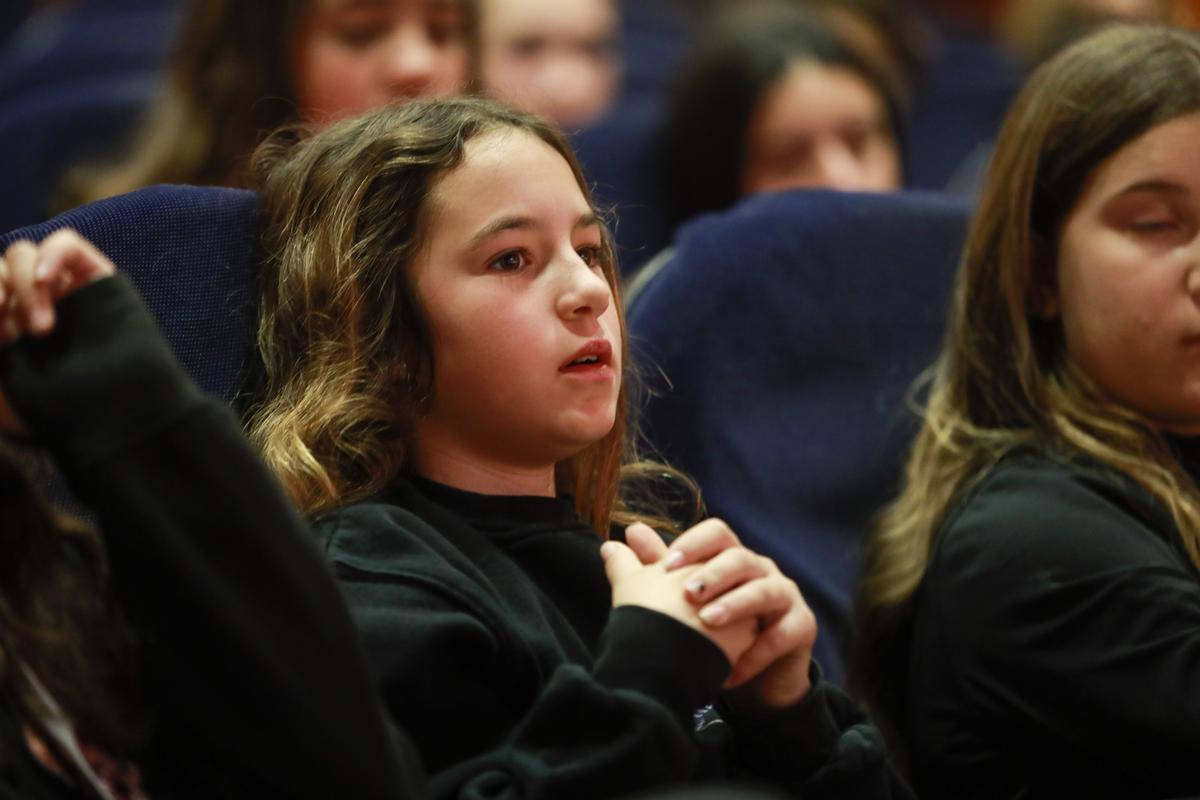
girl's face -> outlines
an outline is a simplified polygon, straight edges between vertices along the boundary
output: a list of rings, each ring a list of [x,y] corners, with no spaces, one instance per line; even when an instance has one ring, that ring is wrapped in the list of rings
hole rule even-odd
[[[616,94],[619,72],[616,43],[618,22],[614,0],[485,0],[480,4],[481,76],[490,95],[552,121],[564,128],[585,124],[599,117],[610,105]]]
[[[872,86],[851,69],[798,61],[763,93],[749,125],[741,189],[743,195],[797,188],[827,188],[848,191],[890,191],[900,187],[900,158],[890,127],[885,103]]]
[[[293,50],[292,73],[300,117],[308,120],[324,123],[403,100],[419,97],[439,97],[460,93],[468,78],[468,0],[312,0],[300,26]]]
[[[539,469],[576,454],[608,433],[615,421],[620,384],[622,332],[612,289],[601,265],[601,229],[566,160],[550,146],[530,133],[511,129],[485,134],[467,143],[463,162],[440,179],[427,202],[428,242],[413,264],[413,279],[432,332],[435,373],[434,397],[428,414],[417,423],[416,437],[419,461],[433,448],[463,463]]]
[[[1062,227],[1058,244],[1057,283],[1045,311],[1060,315],[1068,355],[1113,399],[1146,415],[1165,431],[1200,435],[1200,148],[1200,111],[1161,124],[1126,144],[1093,171]]]

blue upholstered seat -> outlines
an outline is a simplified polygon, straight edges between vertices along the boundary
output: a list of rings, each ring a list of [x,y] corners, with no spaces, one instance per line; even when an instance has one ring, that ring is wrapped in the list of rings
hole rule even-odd
[[[58,228],[72,227],[98,246],[136,286],[183,367],[201,388],[230,402],[236,398],[242,376],[254,353],[253,322],[256,310],[260,223],[257,197],[253,192],[215,187],[155,186],[73,209],[48,221],[0,236],[0,252],[19,237],[39,241]]]
[[[1023,79],[1022,70],[1013,56],[992,39],[982,33],[967,31],[944,22],[940,42],[915,88],[908,140],[906,185],[913,188],[940,190],[953,186],[973,192],[979,179],[980,161],[990,150],[1007,110]]]
[[[180,0],[83,0],[69,3],[39,3],[0,50],[0,173],[4,176],[6,191],[0,194],[0,231],[46,220],[65,173],[74,165],[109,160],[124,155],[125,147],[160,84],[160,78],[176,36],[185,3]]]
[[[669,241],[669,227],[658,210],[650,159],[662,112],[659,99],[654,97],[634,97],[625,100],[612,114],[594,125],[574,133],[571,142],[591,184],[596,202],[616,217],[614,233],[619,264],[626,275],[645,263]]]
[[[901,464],[917,419],[906,410],[906,391],[938,350],[953,275],[969,212],[964,200],[929,194],[865,195],[801,191],[753,197],[727,213],[700,218],[681,229],[672,258],[630,304],[629,323],[633,346],[654,393],[642,419],[650,437],[667,459],[699,480],[710,513],[725,518],[750,546],[773,557],[800,585],[821,624],[817,654],[831,676],[841,676],[839,649],[849,636],[848,615],[861,542],[873,514],[896,492]]]
[[[0,235],[0,254],[19,238],[40,241],[58,228],[73,227],[105,253],[135,285],[184,369],[203,390],[234,403],[244,382],[253,380],[251,371],[257,366],[253,329],[256,312],[260,224],[257,196],[253,192],[214,187],[155,186],[73,209],[46,222]],[[86,518],[90,513],[70,495],[44,453],[25,449],[19,454],[32,474],[58,507]]]

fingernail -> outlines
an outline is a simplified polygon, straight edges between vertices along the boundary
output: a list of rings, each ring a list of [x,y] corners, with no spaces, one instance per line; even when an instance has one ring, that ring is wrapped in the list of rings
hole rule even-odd
[[[30,323],[32,328],[37,331],[44,331],[49,329],[53,323],[53,318],[50,309],[45,307],[38,307],[32,311]]]
[[[686,584],[685,589],[690,595],[700,595],[704,590],[706,585],[704,581],[698,578],[697,579],[693,579]]]
[[[38,280],[44,280],[49,276],[50,270],[49,262],[45,261],[40,261],[35,268],[35,278]]]
[[[607,560],[611,555],[615,547],[615,543],[606,541],[600,546],[600,553],[602,560]]]
[[[728,617],[728,611],[723,605],[717,604],[713,604],[705,607],[699,613],[700,618],[708,625],[717,626],[725,622]]]
[[[683,562],[685,555],[682,551],[673,550],[668,553],[665,562],[665,566],[668,571],[678,566]]]

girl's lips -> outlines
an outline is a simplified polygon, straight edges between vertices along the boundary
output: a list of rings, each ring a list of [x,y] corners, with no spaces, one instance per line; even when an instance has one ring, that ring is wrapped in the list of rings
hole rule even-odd
[[[559,368],[560,372],[594,372],[603,368],[611,373],[612,353],[612,347],[606,339],[592,339],[577,351]]]

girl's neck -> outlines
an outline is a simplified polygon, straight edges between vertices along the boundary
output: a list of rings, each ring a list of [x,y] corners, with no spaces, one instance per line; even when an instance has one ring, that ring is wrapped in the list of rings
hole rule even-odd
[[[555,497],[556,493],[554,465],[536,466],[518,466],[489,461],[474,454],[463,453],[456,448],[422,440],[418,437],[415,455],[415,472],[423,478],[461,490],[490,495],[535,496]]]

